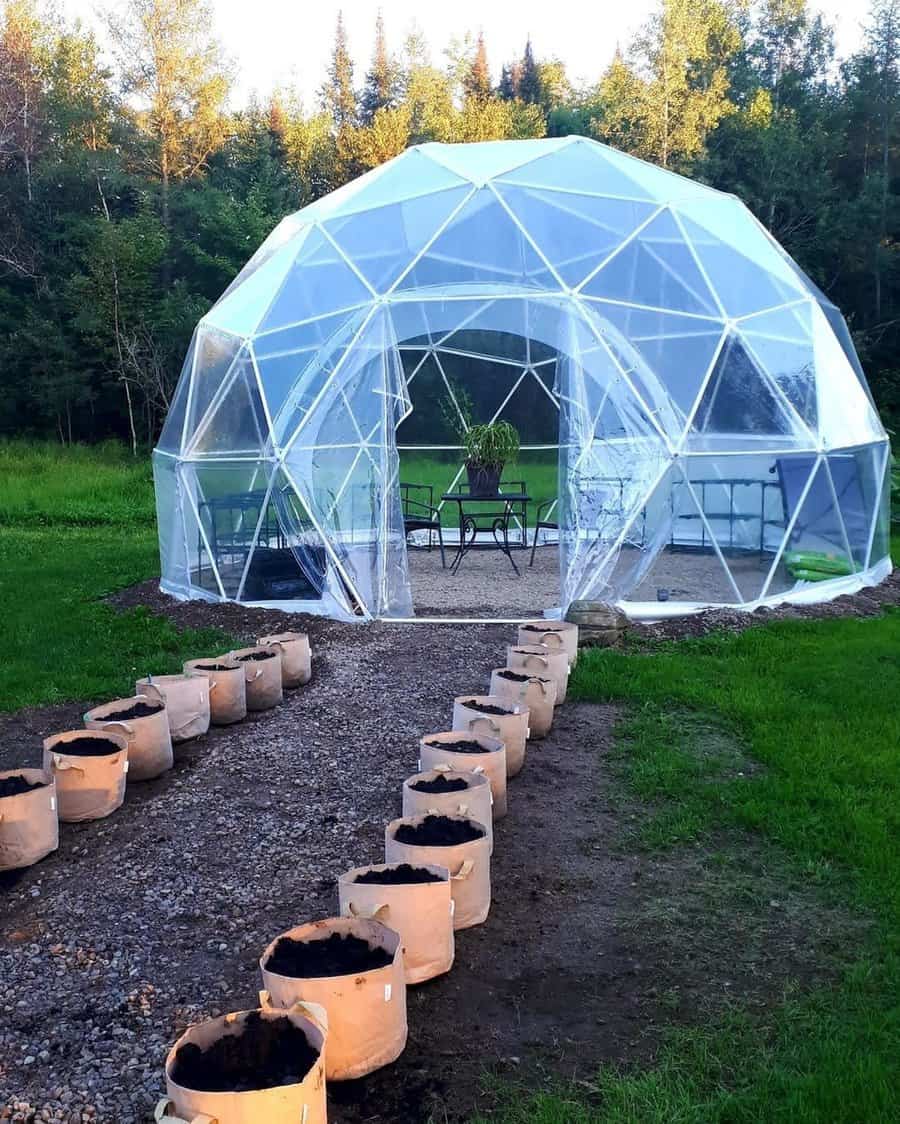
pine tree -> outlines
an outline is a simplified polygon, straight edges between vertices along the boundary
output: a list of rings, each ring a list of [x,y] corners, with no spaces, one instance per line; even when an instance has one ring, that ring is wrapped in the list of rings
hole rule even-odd
[[[375,43],[371,67],[367,74],[361,100],[361,117],[364,124],[371,124],[377,111],[383,108],[390,108],[396,105],[398,98],[399,76],[397,67],[387,50],[383,17],[380,10],[376,16],[375,33]]]
[[[527,40],[521,64],[521,72],[518,83],[518,96],[522,101],[532,104],[541,104],[543,96],[543,91],[540,70],[535,60],[530,36]]]
[[[331,114],[334,124],[338,128],[355,125],[357,117],[356,95],[353,86],[353,64],[349,50],[342,12],[338,11],[334,44],[326,82],[322,88],[321,95],[323,108]]]
[[[475,54],[468,73],[465,77],[463,84],[467,96],[483,100],[490,97],[492,91],[490,73],[483,33],[479,31]]]
[[[498,96],[504,100],[515,100],[519,95],[519,86],[521,78],[521,64],[518,60],[511,63],[503,65],[498,90]]]

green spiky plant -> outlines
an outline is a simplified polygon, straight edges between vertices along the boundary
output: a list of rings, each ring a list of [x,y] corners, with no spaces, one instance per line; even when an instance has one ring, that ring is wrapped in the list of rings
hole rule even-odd
[[[508,421],[498,421],[471,426],[463,436],[463,442],[466,454],[466,467],[469,475],[470,489],[473,494],[495,494],[498,488],[503,469],[506,464],[515,462],[519,454],[520,442],[518,431]]]

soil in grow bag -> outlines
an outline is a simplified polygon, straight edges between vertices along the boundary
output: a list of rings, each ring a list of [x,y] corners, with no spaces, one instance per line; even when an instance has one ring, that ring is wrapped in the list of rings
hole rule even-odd
[[[55,744],[52,748],[52,753],[87,757],[115,755],[123,751],[121,747],[103,738],[92,738],[85,735]]]
[[[553,633],[562,634],[566,629],[554,628],[551,623],[547,626],[541,625],[525,625],[521,626],[523,631],[533,632],[543,634]]]
[[[310,978],[331,977],[364,972],[384,967],[392,963],[393,955],[380,947],[372,947],[364,940],[352,934],[333,933],[325,939],[304,941],[286,937],[279,940],[265,965],[267,971],[284,976],[298,978]]]
[[[463,778],[450,779],[443,776],[439,776],[432,780],[425,780],[415,783],[410,786],[413,790],[428,793],[446,793],[467,790],[468,782]]]
[[[0,779],[0,798],[7,797],[16,796],[44,786],[49,782],[43,781],[29,782],[24,776],[16,775]]]
[[[239,662],[249,662],[247,661],[258,662],[278,657],[278,653],[264,652],[256,652],[236,657]]]
[[[474,700],[463,700],[462,705],[468,709],[476,711],[483,714],[503,716],[516,713],[512,709],[491,704],[480,703]]]
[[[531,674],[525,673],[520,673],[510,669],[505,669],[499,672],[500,677],[510,681],[522,683],[527,682],[534,678]]]
[[[171,1072],[172,1081],[184,1088],[204,1092],[246,1092],[301,1083],[318,1058],[319,1052],[310,1045],[302,1029],[287,1018],[262,1019],[258,1012],[251,1012],[246,1019],[242,1034],[221,1036],[205,1050],[193,1043],[186,1043],[177,1050]]]
[[[359,875],[354,879],[354,883],[363,884],[401,885],[439,882],[444,881],[440,876],[424,868],[416,867],[404,863],[390,869],[380,871],[372,870]]]
[[[461,738],[454,741],[426,740],[426,744],[430,747],[460,753],[472,753],[472,754],[489,752],[483,745],[472,739]]]
[[[228,665],[219,663],[212,663],[210,664],[200,664],[194,665],[194,669],[200,671],[206,671],[217,672],[235,670],[234,668]]]
[[[394,837],[398,843],[422,846],[451,846],[479,839],[485,836],[485,831],[472,821],[451,819],[444,816],[427,815],[423,822],[417,825],[401,824]]]
[[[102,722],[124,721],[151,716],[163,709],[163,704],[150,704],[142,702],[138,702],[129,707],[115,711],[103,717]]]

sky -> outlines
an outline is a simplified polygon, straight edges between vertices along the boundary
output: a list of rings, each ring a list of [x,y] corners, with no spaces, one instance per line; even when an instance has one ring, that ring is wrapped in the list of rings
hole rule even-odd
[[[558,57],[565,62],[570,79],[578,83],[596,81],[612,57],[618,43],[625,49],[656,3],[650,0],[476,0],[311,0],[210,0],[216,33],[235,66],[234,104],[240,105],[254,92],[264,97],[278,86],[292,86],[300,93],[307,108],[313,108],[325,74],[338,10],[342,10],[355,62],[357,85],[361,85],[371,52],[374,21],[379,8],[383,11],[389,48],[399,51],[410,25],[416,22],[431,46],[433,63],[443,65],[442,47],[452,38],[483,31],[495,80],[503,62],[519,56],[530,33],[538,58]],[[869,0],[813,0],[812,6],[823,12],[834,30],[839,54],[847,55],[857,47]],[[101,23],[98,0],[58,0],[57,6],[64,13],[98,29]]]

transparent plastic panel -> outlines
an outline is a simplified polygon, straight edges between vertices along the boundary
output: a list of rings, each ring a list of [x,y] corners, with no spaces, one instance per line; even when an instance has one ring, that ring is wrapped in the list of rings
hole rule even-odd
[[[347,257],[362,274],[377,293],[386,292],[472,190],[467,185],[409,199],[372,210],[338,216],[322,224]]]
[[[724,327],[723,322],[597,301],[585,302],[589,314],[627,372],[650,410],[666,433],[673,438],[680,438],[720,344]]]
[[[823,315],[828,322],[846,357],[871,403],[874,407],[874,400],[861,364],[849,329],[845,319],[838,309],[826,298],[819,302]]]
[[[218,404],[231,381],[233,368],[239,356],[246,356],[240,340],[200,323],[195,338],[195,357],[188,404],[184,443],[185,447],[190,448],[200,432],[207,425],[209,416]]]
[[[576,287],[591,273],[658,209],[655,203],[626,199],[600,197],[569,192],[557,192],[508,184],[497,184],[497,191],[567,286]]]
[[[397,291],[431,287],[473,284],[553,290],[560,290],[560,285],[490,188],[482,188],[469,199],[398,283]]]
[[[559,404],[553,390],[556,379],[556,363],[523,371],[514,388],[496,415],[498,420],[506,421],[513,425],[519,435],[522,446],[556,446],[558,442],[559,424]]]
[[[686,437],[685,448],[692,452],[758,452],[817,448],[816,440],[787,402],[763,374],[738,336],[732,335],[725,343],[720,351]]]
[[[191,574],[191,586],[213,596],[219,591],[227,599],[237,599],[256,547],[275,547],[278,537],[277,521],[269,501],[273,464],[264,460],[222,460],[181,465],[182,484],[188,495],[188,509],[193,515],[193,541],[189,543],[194,559]]]
[[[362,317],[358,310],[319,319],[255,337],[250,346],[257,363],[264,395],[276,431],[283,429],[279,415],[286,402],[301,381],[308,367],[323,356],[331,353],[338,346],[348,326],[359,325]]]
[[[767,597],[778,596],[797,589],[811,589],[830,580],[851,575],[858,567],[854,561],[829,468],[824,458],[809,456],[787,456],[776,459],[776,472],[782,491],[787,525],[782,549],[774,561],[766,590]]]
[[[379,208],[396,202],[463,186],[468,182],[467,177],[458,174],[428,158],[424,152],[425,146],[417,146],[316,201],[299,213],[314,221],[320,221],[334,217]]]
[[[666,203],[683,199],[698,200],[720,197],[720,193],[711,188],[611,147],[592,142],[586,141],[594,152],[601,156],[610,167],[626,175],[638,185],[641,191],[650,197]]]
[[[409,372],[408,391],[412,406],[412,412],[399,428],[397,438],[399,446],[460,446],[462,433],[465,427],[465,421],[457,402],[444,380],[441,370],[432,354],[408,353],[405,358]],[[415,364],[410,368],[410,359],[416,359]]]
[[[279,222],[220,297],[219,302],[223,301],[238,287],[242,284],[278,251],[292,240],[302,234],[306,224],[304,216],[305,212],[301,211],[287,216]]]
[[[608,578],[609,597],[637,602],[731,604],[743,600],[706,527],[697,495],[680,463],[676,462],[664,470],[652,492],[645,500],[629,531],[627,542]]]
[[[308,231],[304,230],[296,235],[290,242],[276,250],[243,280],[234,284],[204,318],[203,323],[240,337],[247,337],[256,330],[274,297],[279,291],[301,248]]]
[[[584,296],[624,302],[632,304],[706,316],[719,316],[720,308],[679,226],[670,212],[666,210],[661,212],[628,241],[584,283],[580,291]]]
[[[610,158],[612,151],[604,146],[581,139],[575,139],[558,151],[542,154],[539,158],[503,174],[497,178],[498,185],[506,183],[559,191],[651,201],[655,201],[658,195],[630,174],[636,161],[618,162]]]
[[[218,455],[241,454],[265,455],[269,449],[270,428],[259,388],[259,384],[249,348],[243,348],[232,365],[227,378],[196,428],[187,449],[190,455]]]
[[[730,574],[743,602],[752,602],[760,597],[775,555],[783,540],[788,519],[777,469],[777,457],[748,454],[725,457],[686,457],[681,463],[690,485],[695,510],[683,512],[673,527],[671,545],[685,551],[717,555]]]
[[[729,316],[738,317],[769,309],[808,296],[807,291],[801,280],[774,248],[766,235],[743,205],[736,199],[714,193],[705,193],[696,199],[683,200],[675,209],[685,233],[725,311]]]
[[[873,445],[861,449],[840,451],[828,454],[826,461],[837,500],[837,505],[843,524],[851,557],[856,571],[867,568],[873,524],[877,516],[881,483],[883,479],[886,445]]]
[[[477,184],[483,184],[489,179],[500,176],[553,152],[564,151],[570,143],[567,137],[553,140],[520,140],[512,144],[502,141],[451,144],[429,143],[417,147],[418,151],[435,163]]]
[[[193,370],[197,332],[194,332],[182,369],[156,448],[173,453],[179,453],[182,448],[184,432],[190,394],[191,377]]]
[[[873,566],[890,557],[891,549],[891,455],[890,448],[886,446],[883,453],[884,465],[880,495],[880,500],[877,507],[870,554],[868,565]]]
[[[812,334],[818,386],[819,430],[823,444],[827,447],[849,446],[884,440],[886,434],[864,387],[859,381],[820,307],[816,305],[812,310]]]
[[[746,347],[757,363],[777,386],[812,433],[818,433],[818,397],[812,321],[813,305],[811,300],[741,320],[739,327],[740,335]]]
[[[173,587],[186,591],[190,584],[190,564],[182,511],[183,503],[179,485],[178,462],[172,457],[153,454],[153,469],[162,581]]]
[[[259,321],[257,332],[271,331],[361,305],[372,300],[373,292],[345,259],[339,250],[317,228],[309,232],[279,288],[273,290],[269,306]]]

